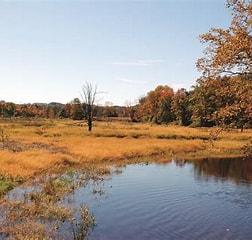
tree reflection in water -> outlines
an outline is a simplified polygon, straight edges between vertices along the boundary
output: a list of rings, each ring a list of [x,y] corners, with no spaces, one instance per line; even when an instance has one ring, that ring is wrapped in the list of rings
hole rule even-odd
[[[208,180],[210,178],[214,177],[219,180],[231,180],[237,184],[246,182],[252,184],[252,159],[233,158],[219,159],[215,159],[204,159],[195,161],[179,160],[175,160],[175,165],[182,167],[188,164],[193,166],[194,173],[196,177],[200,178],[204,178],[204,180]]]

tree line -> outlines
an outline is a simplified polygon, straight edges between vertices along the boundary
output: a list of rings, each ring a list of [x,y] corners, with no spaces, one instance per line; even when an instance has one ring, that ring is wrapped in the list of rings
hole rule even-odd
[[[97,88],[88,83],[85,84],[82,89],[82,99],[77,98],[67,104],[52,103],[50,104],[19,104],[0,102],[0,117],[35,117],[58,118],[70,118],[76,120],[86,119],[90,130],[92,129],[92,122],[93,118],[109,118],[114,117],[127,118],[134,122],[151,122],[159,124],[173,122],[185,126],[211,127],[212,126],[225,126],[234,127],[242,129],[252,127],[252,3],[248,0],[227,0],[227,8],[231,9],[232,15],[232,20],[228,29],[213,28],[208,32],[200,36],[201,42],[206,45],[204,52],[202,57],[198,59],[196,65],[202,76],[197,80],[195,85],[189,91],[183,88],[175,91],[167,85],[158,86],[143,97],[139,99],[138,103],[133,106],[126,106],[122,107],[109,105],[103,106],[94,105],[97,92]]]
[[[19,117],[22,118],[46,118],[50,119],[61,118],[67,118],[75,120],[83,120],[86,118],[84,108],[85,110],[85,104],[81,102],[80,98],[76,98],[66,104],[63,104],[54,102],[47,104],[43,103],[23,104],[17,104],[10,102],[0,101],[0,117],[5,118]],[[93,113],[95,118],[99,119],[120,118],[128,118],[128,112],[127,107],[119,106],[113,106],[110,104],[103,106],[95,105]]]
[[[136,121],[147,121],[161,124],[162,123],[167,123],[174,122],[180,125],[187,126],[189,125],[197,127],[228,126],[244,129],[244,127],[248,128],[252,128],[252,84],[251,79],[244,79],[240,76],[230,77],[224,77],[203,79],[199,79],[196,86],[194,86],[192,90],[188,91],[182,88],[174,92],[174,90],[168,86],[158,86],[155,90],[151,91],[144,97],[139,100],[139,104],[135,106],[133,119]]]
[[[97,119],[122,118],[126,118],[130,121],[135,122],[150,122],[158,124],[162,124],[173,123],[184,126],[204,127],[221,126],[228,126],[242,129],[252,127],[252,84],[251,79],[243,79],[242,76],[236,76],[228,77],[227,76],[217,78],[199,79],[196,85],[189,91],[182,88],[175,91],[170,87],[166,85],[158,86],[153,90],[147,93],[147,95],[139,99],[138,104],[131,106],[112,106],[112,103],[105,106],[95,106],[93,112],[93,117]],[[84,109],[87,106],[76,97],[74,100],[66,104],[55,103],[45,104],[17,104],[5,102],[0,102],[0,117],[27,117],[54,118],[69,118],[75,120],[82,120],[87,118]]]

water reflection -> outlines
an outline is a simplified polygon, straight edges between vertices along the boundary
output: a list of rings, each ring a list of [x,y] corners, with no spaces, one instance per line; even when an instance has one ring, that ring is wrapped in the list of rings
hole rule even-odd
[[[207,181],[213,178],[216,180],[221,181],[229,180],[234,182],[237,184],[243,183],[247,183],[252,184],[252,159],[230,158],[228,159],[207,159],[195,161],[177,160],[174,161],[176,166],[183,167],[187,164],[192,165],[195,177],[200,178]]]
[[[61,203],[66,206],[70,206],[77,209],[83,205],[87,206],[95,216],[97,225],[90,234],[89,239],[94,240],[107,240],[111,239],[124,240],[128,239],[135,240],[170,240],[178,239],[182,240],[201,239],[207,240],[218,239],[237,239],[250,240],[252,235],[252,160],[232,159],[203,159],[205,160],[193,161],[175,160],[166,164],[136,164],[128,165],[121,169],[116,169],[111,176],[100,180],[89,181],[86,185],[75,189],[71,194],[62,199]],[[66,222],[59,229],[59,236],[63,239],[71,239],[72,225]],[[78,213],[74,219],[80,220]]]
[[[95,240],[114,239],[149,240],[178,239],[190,240],[195,239],[203,239],[207,240],[218,239],[251,239],[252,230],[251,226],[252,222],[252,161],[237,159],[206,159],[198,161],[173,161],[166,164],[147,164],[129,165],[119,174],[114,174],[110,180],[104,182],[104,189],[107,193],[106,198],[95,199],[90,193],[92,189],[79,189],[74,195],[74,204],[87,203],[96,216],[97,225],[89,238]]]

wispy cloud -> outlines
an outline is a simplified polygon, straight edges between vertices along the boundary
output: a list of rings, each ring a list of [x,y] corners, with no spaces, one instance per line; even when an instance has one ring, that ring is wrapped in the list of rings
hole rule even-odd
[[[119,77],[118,79],[117,77],[117,80],[124,83],[133,84],[146,84],[147,82],[148,81],[134,80],[132,79]]]
[[[150,66],[158,64],[164,63],[167,61],[163,59],[153,59],[151,60],[139,60],[133,61],[119,62],[115,62],[109,63],[113,65],[126,66]]]

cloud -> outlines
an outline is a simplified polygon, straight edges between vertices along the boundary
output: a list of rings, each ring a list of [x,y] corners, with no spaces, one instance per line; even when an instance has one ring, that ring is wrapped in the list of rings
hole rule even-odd
[[[129,62],[131,61],[125,62],[114,62],[110,63],[113,65],[126,66],[141,66],[145,67],[146,66],[150,66],[158,64],[165,63],[166,61],[162,59],[154,59],[152,60],[140,60]]]
[[[125,78],[120,77],[118,78],[117,79],[117,80],[124,83],[133,84],[145,84],[148,82],[146,81],[136,80]]]

